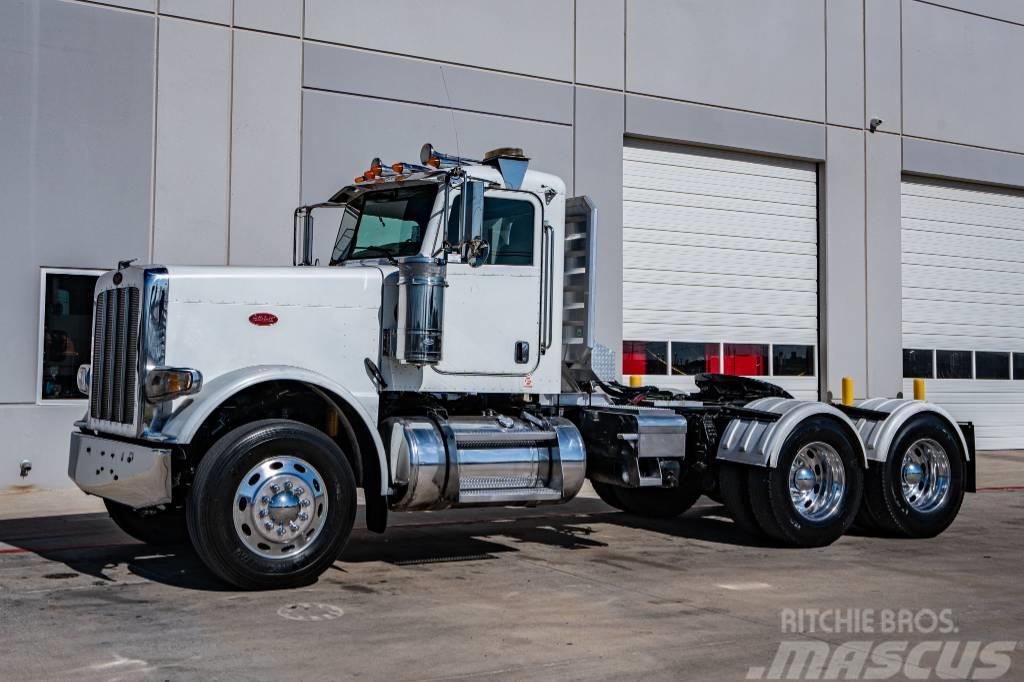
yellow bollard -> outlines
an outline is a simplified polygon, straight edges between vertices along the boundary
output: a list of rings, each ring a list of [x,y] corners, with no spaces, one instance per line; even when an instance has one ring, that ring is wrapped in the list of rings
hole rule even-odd
[[[913,382],[913,390],[914,400],[923,401],[925,400],[925,380],[917,377]]]
[[[854,383],[852,377],[842,377],[842,404],[849,406],[853,405],[854,399]]]
[[[629,387],[641,387],[643,384],[641,376],[637,375],[630,375],[629,380]]]

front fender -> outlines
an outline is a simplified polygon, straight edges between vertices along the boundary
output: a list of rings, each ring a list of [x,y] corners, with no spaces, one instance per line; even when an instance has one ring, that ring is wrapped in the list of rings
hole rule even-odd
[[[336,395],[355,412],[365,425],[373,441],[380,469],[381,495],[387,494],[388,470],[383,444],[377,429],[376,416],[370,414],[351,391],[322,374],[298,367],[283,365],[261,365],[237,369],[218,376],[203,385],[199,393],[185,400],[174,411],[162,428],[163,443],[175,443],[184,445],[190,443],[205,420],[221,405],[235,394],[254,385],[274,380],[297,381]]]
[[[774,468],[777,464],[783,445],[790,434],[801,422],[813,416],[824,415],[834,418],[845,427],[863,465],[867,467],[867,457],[865,447],[853,422],[834,406],[825,403],[775,397],[756,399],[747,404],[747,408],[776,413],[782,415],[776,422],[741,419],[735,419],[728,424],[719,444],[717,459],[749,465]]]
[[[857,407],[890,414],[884,421],[858,420],[856,426],[866,447],[869,460],[882,462],[886,461],[892,443],[899,431],[912,417],[925,413],[934,413],[952,428],[959,438],[966,461],[970,461],[970,451],[963,433],[954,418],[942,407],[925,401],[902,399],[874,398],[858,402]]]

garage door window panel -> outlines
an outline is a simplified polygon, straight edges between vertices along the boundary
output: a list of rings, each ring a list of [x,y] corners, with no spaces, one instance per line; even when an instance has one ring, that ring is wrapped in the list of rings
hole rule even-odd
[[[1013,354],[1013,380],[1024,380],[1024,352],[1018,352]]]
[[[724,347],[723,360],[723,373],[728,375],[745,376],[766,376],[769,372],[769,350],[767,344],[748,344],[726,343]]]
[[[671,343],[671,355],[672,361],[671,374],[677,376],[690,376],[702,373],[718,373],[720,362],[719,343],[673,342]]]
[[[814,361],[814,347],[809,345],[774,344],[773,349],[773,376],[815,376]]]
[[[975,353],[975,373],[977,379],[1010,380],[1010,353],[1006,352],[999,352],[979,351]]]
[[[938,350],[936,353],[937,379],[971,379],[973,374],[972,367],[972,355],[970,351],[956,350]]]
[[[903,349],[903,378],[934,378],[934,351],[930,349]]]
[[[623,374],[628,375],[668,375],[668,342],[637,341],[623,341]]]

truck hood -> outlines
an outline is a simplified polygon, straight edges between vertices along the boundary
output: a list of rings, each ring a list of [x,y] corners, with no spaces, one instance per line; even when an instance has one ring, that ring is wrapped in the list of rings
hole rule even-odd
[[[183,303],[231,304],[272,307],[283,306],[378,309],[381,301],[382,271],[375,266],[311,267],[167,266],[169,282],[168,299],[170,304]]]

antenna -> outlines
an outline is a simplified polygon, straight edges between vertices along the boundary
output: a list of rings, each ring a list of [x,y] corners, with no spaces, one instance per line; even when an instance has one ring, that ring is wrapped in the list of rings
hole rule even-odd
[[[461,158],[461,148],[459,136],[456,124],[451,100],[444,72],[443,65],[439,65],[443,84],[448,104],[456,145],[457,156]]]

